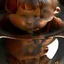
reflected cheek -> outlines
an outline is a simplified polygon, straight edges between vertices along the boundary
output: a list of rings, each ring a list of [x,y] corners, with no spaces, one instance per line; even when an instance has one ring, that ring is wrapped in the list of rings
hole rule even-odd
[[[42,29],[45,25],[46,27],[47,22],[46,21],[42,21],[41,23],[40,21],[40,26]]]
[[[44,28],[42,27],[46,26],[47,22],[46,20],[42,19],[41,20],[40,19],[38,23],[37,21],[37,24],[39,28]]]
[[[11,14],[9,17],[11,23],[15,26],[21,29],[24,29],[25,25],[25,18],[19,16],[15,14]]]

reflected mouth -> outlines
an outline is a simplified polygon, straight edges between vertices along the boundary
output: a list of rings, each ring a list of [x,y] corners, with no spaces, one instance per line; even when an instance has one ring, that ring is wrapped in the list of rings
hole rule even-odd
[[[28,30],[29,33],[33,33],[33,31],[36,31],[40,29],[41,28],[29,28],[31,27],[27,28],[29,27],[25,28],[27,32]]]
[[[30,27],[26,27],[26,30],[34,30],[34,28]]]
[[[30,28],[25,28],[27,32],[32,33],[33,33],[34,29],[29,27]]]

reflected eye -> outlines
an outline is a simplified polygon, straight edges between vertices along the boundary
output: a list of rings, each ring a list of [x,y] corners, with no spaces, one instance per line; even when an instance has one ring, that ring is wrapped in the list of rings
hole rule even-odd
[[[40,11],[43,13],[49,15],[47,14],[51,14],[55,11],[50,8],[44,8]]]
[[[24,17],[27,15],[23,14],[19,16]]]
[[[35,15],[34,14],[34,18],[37,18],[39,16]]]

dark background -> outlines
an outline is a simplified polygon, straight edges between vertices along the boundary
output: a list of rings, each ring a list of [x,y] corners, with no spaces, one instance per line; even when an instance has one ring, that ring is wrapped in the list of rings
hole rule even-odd
[[[4,39],[0,39],[0,64],[7,64],[5,60],[5,54],[6,50],[4,41],[6,41]],[[52,62],[56,61],[54,60],[57,59],[61,56],[61,57],[64,56],[63,53],[64,55],[63,47],[64,49],[64,39],[60,38],[59,37],[59,41],[61,41],[60,47],[57,53],[59,54],[56,54]],[[64,20],[64,0],[59,0],[61,10],[60,14],[56,15],[59,17],[63,20]],[[4,10],[5,4],[5,0],[0,0],[0,21],[2,17],[3,17],[4,13],[5,8]],[[64,64],[64,60],[61,60],[61,64]]]

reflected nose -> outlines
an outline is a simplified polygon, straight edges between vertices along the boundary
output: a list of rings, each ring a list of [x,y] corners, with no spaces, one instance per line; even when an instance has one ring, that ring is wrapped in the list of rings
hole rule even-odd
[[[32,21],[27,21],[26,25],[27,23],[27,28],[32,28],[33,30],[34,24]]]
[[[32,18],[27,18],[26,24],[29,26],[33,26],[34,24],[34,18],[30,17]]]

